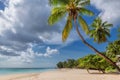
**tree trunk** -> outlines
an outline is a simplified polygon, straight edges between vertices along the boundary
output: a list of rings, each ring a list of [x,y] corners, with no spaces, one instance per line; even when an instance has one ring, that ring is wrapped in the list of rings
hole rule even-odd
[[[88,68],[87,71],[89,73],[90,73]]]
[[[117,66],[115,62],[114,62],[109,58],[100,52],[86,41],[81,34],[78,27],[76,20],[74,20],[74,22],[76,26],[76,30],[79,36],[83,43],[93,50],[95,52],[100,56],[104,58],[105,60],[106,58],[106,61],[110,63],[112,65],[120,72],[120,68]]]
[[[105,71],[101,69],[102,73],[105,74]]]

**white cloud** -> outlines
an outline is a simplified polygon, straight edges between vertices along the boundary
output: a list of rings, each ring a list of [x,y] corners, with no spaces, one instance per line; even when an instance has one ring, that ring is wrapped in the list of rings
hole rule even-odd
[[[54,45],[68,44],[77,39],[78,39],[77,33],[73,32],[74,30],[71,33],[66,43],[62,43],[62,41],[61,34],[65,24],[65,19],[61,20],[61,22],[57,24],[56,24],[52,27],[51,27],[47,24],[47,20],[50,13],[51,8],[48,3],[48,0],[9,0],[0,0],[0,1],[4,2],[5,6],[4,10],[0,10],[0,59],[7,59],[4,61],[8,60],[9,63],[13,62],[12,61],[16,64],[20,64],[19,62],[23,63],[24,62],[28,62],[28,63],[33,61],[35,57],[39,56],[38,55],[42,57],[49,57],[52,55],[57,53],[59,51],[56,49],[51,49],[49,46],[46,50],[46,52],[42,53],[38,53],[31,49],[37,44]],[[1,62],[4,63],[6,63],[5,62]]]
[[[49,17],[51,7],[48,4],[48,0],[42,0],[44,1],[38,0],[0,0],[0,1],[4,3],[5,7],[4,10],[0,10],[0,59],[2,59],[2,61],[0,61],[0,66],[2,66],[1,62],[2,64],[3,62],[6,66],[6,63],[10,63],[8,65],[13,64],[11,63],[18,64],[22,64],[25,62],[29,63],[33,61],[38,55],[39,53],[39,57],[49,57],[57,53],[59,51],[56,49],[52,49],[49,47],[45,50],[47,51],[43,53],[39,52],[35,52],[32,48],[38,44],[46,44],[44,45],[53,44],[62,44],[61,35],[62,30],[64,22],[59,23],[55,25],[52,27],[50,27],[47,23],[48,15]],[[69,38],[70,41],[67,42],[73,41],[73,39]],[[37,46],[38,49],[38,47],[40,48],[42,46]]]
[[[8,54],[6,55],[0,53],[0,66],[4,66],[2,65],[7,66],[16,66],[14,65],[19,66],[24,65],[26,63],[33,63],[36,58],[45,57],[52,57],[50,56],[55,55],[59,53],[60,52],[56,49],[52,49],[48,46],[46,49],[46,52],[42,53],[41,52],[37,52],[33,51],[32,47],[30,47],[25,51],[20,52],[22,51],[19,52],[19,51],[10,52],[13,54],[14,53],[15,54],[19,54],[15,56],[10,54],[9,56]],[[7,52],[7,50],[11,50],[4,47],[1,48],[4,48]]]
[[[3,42],[1,43],[5,44],[7,43],[3,43],[4,41],[6,42],[10,42],[8,44],[11,42],[12,43],[31,43],[36,42],[48,44],[62,44],[62,40],[61,35],[62,30],[65,24],[65,21],[61,21],[61,22],[57,24],[52,27],[49,27],[48,23],[47,25],[47,20],[50,13],[51,8],[48,3],[48,0],[45,0],[41,2],[41,0],[8,0],[2,0],[6,5],[5,9],[4,10],[0,10],[0,38],[1,36],[0,40],[1,41],[1,39],[4,40]],[[76,37],[75,39],[75,35],[70,35],[69,40],[68,38],[67,43],[69,43],[77,39]]]
[[[120,0],[91,0],[91,4],[95,6],[97,9],[101,10],[101,12],[100,16],[101,16],[103,20],[108,21],[115,24],[120,24],[119,22],[120,20]]]
[[[43,56],[48,57],[52,56],[50,55],[58,54],[60,52],[56,49],[52,49],[49,47],[46,48],[46,53],[43,54]]]
[[[10,37],[14,37],[13,39],[16,37],[14,36],[19,36],[23,38],[24,39],[26,38],[24,37],[29,37],[29,39],[35,38],[33,39],[39,41],[41,40],[37,37],[40,36],[41,36],[45,38],[46,39],[49,37],[44,37],[45,34],[42,33],[48,33],[48,34],[52,32],[59,34],[61,34],[57,31],[59,31],[59,28],[53,27],[55,28],[50,28],[47,23],[47,19],[50,12],[50,7],[48,5],[48,1],[46,0],[41,2],[41,0],[35,0],[37,1],[29,0],[8,0],[10,1],[5,1],[8,2],[8,6],[6,7],[5,7],[4,11],[0,10],[0,26],[1,24],[0,31],[0,35],[2,36],[6,36],[7,38],[8,34],[9,36],[10,39]],[[32,39],[30,42],[33,41]],[[11,34],[9,35],[9,33]],[[29,40],[28,41],[29,43]]]

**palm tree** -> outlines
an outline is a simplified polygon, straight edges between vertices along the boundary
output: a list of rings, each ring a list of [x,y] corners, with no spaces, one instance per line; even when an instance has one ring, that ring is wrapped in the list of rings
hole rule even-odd
[[[90,4],[90,0],[50,0],[50,4],[54,7],[53,8],[51,12],[51,14],[48,20],[48,23],[51,25],[55,24],[57,22],[62,18],[66,17],[67,15],[67,22],[63,30],[62,34],[62,38],[63,42],[65,42],[67,38],[68,37],[71,30],[73,26],[72,23],[74,23],[76,27],[76,30],[79,36],[83,43],[93,50],[94,51],[100,56],[104,58],[110,63],[118,69],[119,72],[120,70],[120,68],[110,59],[100,52],[86,41],[83,36],[82,36],[78,26],[77,21],[79,22],[82,28],[86,33],[87,34],[89,33],[89,29],[87,24],[83,18],[82,19],[82,15],[88,15],[93,16],[94,14],[93,12],[87,9],[86,8],[85,6]]]
[[[107,21],[103,22],[102,21],[100,17],[97,17],[93,22],[91,26],[92,29],[91,29],[89,33],[90,35],[90,37],[94,38],[94,41],[98,43],[102,43],[108,41],[107,38],[108,37],[110,37],[110,27],[114,26],[112,24],[108,24]]]

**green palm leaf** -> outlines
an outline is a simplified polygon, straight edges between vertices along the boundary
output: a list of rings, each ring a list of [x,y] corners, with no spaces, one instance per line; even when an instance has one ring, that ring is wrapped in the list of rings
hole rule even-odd
[[[90,4],[90,0],[79,0],[82,1],[78,4],[81,6],[85,6]]]
[[[110,37],[111,35],[110,34],[110,30],[109,32],[107,31],[104,32],[106,36]]]
[[[114,25],[110,24],[108,24],[107,21],[103,22],[102,23],[102,19],[99,17],[97,18],[96,18],[93,22],[91,26],[91,29],[89,33],[90,33],[90,37],[93,37],[95,42],[99,43],[103,43],[103,42],[107,41],[107,37],[110,37],[110,27]]]
[[[102,26],[104,26],[109,22],[106,21],[104,22],[103,22]]]
[[[79,11],[82,15],[86,15],[85,14],[87,15],[92,16],[95,14],[93,12],[85,8],[80,8]]]
[[[87,24],[86,21],[81,17],[83,16],[81,16],[80,15],[78,19],[80,24],[82,28],[86,33],[87,35],[89,33],[89,29]]]
[[[112,24],[108,24],[104,25],[104,27],[112,27],[114,25]]]
[[[91,30],[90,31],[89,33],[90,37],[93,37],[95,33],[95,29]]]
[[[100,28],[102,25],[102,20],[99,16],[96,20],[96,22]]]
[[[70,0],[49,0],[50,5],[56,6],[57,5],[64,5],[69,4]]]
[[[65,42],[67,38],[68,37],[70,32],[72,28],[72,21],[70,15],[67,20],[67,22],[63,30],[62,34],[62,38],[63,42]]]
[[[52,9],[50,17],[48,19],[48,23],[51,25],[55,24],[57,22],[62,18],[65,16],[66,12],[66,8],[64,7],[57,7]]]

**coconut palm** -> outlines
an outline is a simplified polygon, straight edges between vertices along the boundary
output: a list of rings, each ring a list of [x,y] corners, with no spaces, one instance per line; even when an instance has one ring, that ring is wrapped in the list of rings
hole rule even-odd
[[[93,22],[91,26],[92,29],[91,29],[89,33],[90,35],[90,37],[94,38],[94,41],[98,43],[102,43],[107,41],[107,37],[110,37],[110,27],[114,26],[112,24],[108,24],[107,21],[103,22],[102,21],[100,17],[97,17]]]
[[[51,14],[48,20],[48,23],[51,25],[55,24],[57,22],[61,19],[67,16],[67,21],[62,33],[62,38],[63,42],[65,42],[67,38],[68,37],[71,30],[73,26],[72,23],[74,23],[76,28],[76,30],[80,38],[84,44],[85,44],[94,51],[100,56],[104,58],[110,63],[114,66],[120,71],[120,68],[110,59],[100,52],[86,41],[79,30],[78,24],[77,21],[79,22],[82,28],[86,33],[87,34],[89,33],[89,29],[87,24],[85,20],[83,19],[82,15],[88,15],[93,16],[94,14],[93,12],[87,9],[86,8],[85,6],[90,4],[90,0],[50,0],[50,4],[54,7],[53,8],[51,12]]]
[[[55,6],[52,10],[51,15],[48,20],[48,23],[51,25],[57,22],[62,18],[66,16],[67,12],[68,13],[67,22],[64,29],[62,33],[62,40],[65,41],[66,41],[67,38],[72,28],[72,20],[74,20],[76,22],[78,16],[79,16],[79,20],[82,26],[83,30],[85,30],[86,33],[88,33],[88,28],[87,24],[84,20],[81,15],[80,15],[77,13],[91,15],[92,17],[93,13],[93,12],[83,7],[86,5],[90,3],[90,1],[88,0],[79,2],[79,0],[50,0],[50,3]],[[60,5],[62,6],[57,6],[57,7],[54,5]]]

